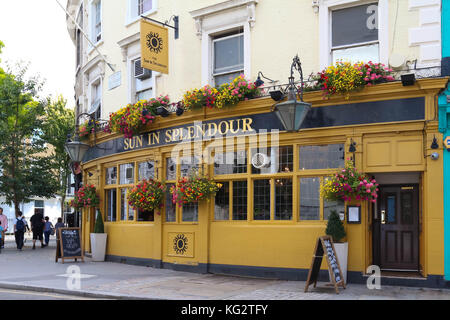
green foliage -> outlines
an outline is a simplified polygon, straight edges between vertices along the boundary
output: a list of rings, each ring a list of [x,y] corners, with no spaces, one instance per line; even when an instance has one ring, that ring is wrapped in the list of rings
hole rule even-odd
[[[326,230],[326,234],[332,237],[334,242],[340,242],[341,239],[345,238],[346,234],[343,224],[336,210],[332,210],[329,216]]]
[[[94,232],[92,233],[104,233],[104,226],[103,219],[101,213],[99,209],[97,209],[97,214],[95,223],[94,228]]]
[[[22,67],[18,72],[8,71],[0,74],[0,170],[2,174],[0,178],[0,196],[5,196],[5,203],[9,205],[13,204],[17,213],[20,202],[29,202],[35,197],[51,198],[55,196],[56,186],[51,182],[54,174],[51,164],[51,157],[46,153],[47,147],[44,140],[43,121],[45,113],[43,102],[36,100],[42,84],[37,78],[25,78],[27,69]]]

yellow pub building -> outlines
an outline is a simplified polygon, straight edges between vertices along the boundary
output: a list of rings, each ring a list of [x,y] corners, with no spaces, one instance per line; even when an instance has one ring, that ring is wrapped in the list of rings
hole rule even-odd
[[[190,110],[179,116],[158,117],[140,133],[128,139],[121,134],[99,132],[90,138],[90,148],[82,163],[83,183],[95,185],[100,197],[100,209],[108,236],[106,256],[108,261],[203,273],[213,273],[306,281],[318,236],[324,236],[329,214],[333,209],[339,213],[347,234],[348,249],[347,282],[365,283],[370,265],[381,267],[383,284],[444,287],[444,257],[442,136],[438,129],[438,95],[448,84],[448,77],[420,77],[411,85],[405,86],[399,81],[378,84],[352,93],[347,97],[336,95],[324,100],[322,91],[305,92],[303,99],[312,105],[299,132],[286,132],[273,111],[275,101],[267,95],[220,109]],[[432,58],[420,60],[420,41],[411,45],[403,35],[419,26],[420,6],[408,1],[399,5],[398,19],[409,22],[394,32],[395,13],[387,0],[369,1],[286,1],[286,8],[279,9],[279,0],[184,1],[176,8],[171,5],[174,1],[127,1],[127,8],[105,1],[69,1],[67,9],[88,32],[103,58],[87,44],[76,28],[69,31],[79,51],[76,87],[77,112],[95,111],[103,120],[120,106],[168,93],[174,101],[181,100],[183,91],[206,84],[217,85],[227,76],[243,73],[254,81],[261,70],[271,78],[286,79],[291,58],[299,51],[306,74],[320,70],[338,60],[342,45],[329,46],[340,20],[376,7],[378,20],[376,39],[367,44],[367,52],[376,54],[375,60],[393,64],[410,54],[417,57],[425,69]],[[142,180],[152,178],[172,186],[195,169],[223,184],[215,197],[192,204],[180,206],[173,203],[171,193],[167,192],[163,207],[153,212],[137,212],[128,205],[127,192]],[[170,74],[151,73],[144,76],[136,61],[140,55],[139,15],[162,21],[174,14],[179,15],[179,38],[174,40],[173,31],[169,30]],[[354,162],[355,168],[380,184],[377,202],[329,202],[320,195],[320,185],[344,167],[347,159]],[[221,46],[244,48],[236,69],[215,70],[217,61],[222,61]],[[82,244],[85,252],[90,252],[90,237],[95,221],[94,209],[84,209],[82,213]],[[304,12],[303,28],[298,28],[286,35],[274,21],[290,17],[295,12]],[[281,48],[261,54],[266,44],[265,39],[276,39]],[[349,218],[349,207],[359,207],[358,216]],[[320,278],[328,279],[327,266],[324,262]],[[328,41],[320,42],[325,33]],[[300,39],[296,45],[292,38]]]

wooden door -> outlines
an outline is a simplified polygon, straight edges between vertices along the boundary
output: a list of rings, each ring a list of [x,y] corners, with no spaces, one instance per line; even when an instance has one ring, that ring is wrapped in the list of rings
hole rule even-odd
[[[406,186],[391,186],[381,187],[378,204],[380,221],[380,268],[386,270],[412,270],[417,271],[419,268],[419,248],[418,189],[418,185],[408,185]]]

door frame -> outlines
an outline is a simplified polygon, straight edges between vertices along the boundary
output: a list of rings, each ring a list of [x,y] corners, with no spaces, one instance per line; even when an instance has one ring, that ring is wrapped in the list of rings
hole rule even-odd
[[[385,184],[379,186],[379,195],[383,188],[392,188],[413,187],[417,188],[416,203],[417,201],[417,231],[417,236],[414,240],[416,245],[417,263],[416,269],[388,268],[383,269],[389,271],[410,272],[412,271],[417,272],[421,272],[421,266],[420,262],[421,257],[420,252],[421,224],[421,206],[422,204],[421,199],[422,193],[421,186],[421,182],[417,183],[407,183]],[[382,244],[381,229],[381,222],[380,205],[379,201],[380,197],[378,197],[376,205],[373,206],[372,213],[371,222],[372,220],[372,226],[371,230],[372,234],[371,238],[372,242],[372,264],[381,267]]]

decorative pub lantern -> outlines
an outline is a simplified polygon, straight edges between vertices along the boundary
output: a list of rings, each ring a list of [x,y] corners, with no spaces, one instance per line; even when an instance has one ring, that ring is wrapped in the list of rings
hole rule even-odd
[[[65,145],[65,150],[68,154],[73,163],[81,163],[84,157],[84,156],[90,147],[89,145],[80,141],[79,136],[79,121],[80,117],[84,115],[88,115],[92,121],[92,118],[95,124],[95,120],[91,114],[87,113],[83,113],[79,115],[78,116],[76,122],[75,136],[73,141],[69,139],[67,141]]]
[[[288,96],[287,101],[275,104],[274,109],[275,113],[282,123],[286,131],[290,132],[294,132],[299,130],[305,118],[311,107],[311,104],[303,102],[303,74],[299,57],[296,55],[293,60],[291,67],[291,75],[289,79]],[[301,83],[300,90],[298,90],[295,84],[294,79],[294,68],[300,73]],[[300,95],[300,102],[297,98],[297,93],[301,94]]]

